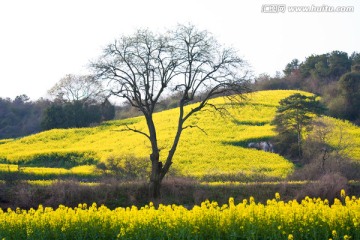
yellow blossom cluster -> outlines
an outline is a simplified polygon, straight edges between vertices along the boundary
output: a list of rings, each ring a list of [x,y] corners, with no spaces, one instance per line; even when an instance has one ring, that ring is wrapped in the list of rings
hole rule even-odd
[[[281,200],[280,196],[277,192],[274,199],[268,200],[265,204],[257,203],[253,197],[246,199],[236,204],[234,198],[230,198],[228,203],[221,206],[216,202],[206,201],[191,208],[177,205],[160,205],[155,207],[153,203],[140,208],[134,206],[124,208],[120,207],[112,210],[104,206],[80,204],[74,208],[60,206],[56,209],[40,206],[36,209],[24,210],[18,209],[14,210],[0,211],[0,239],[152,239],[274,239],[279,240],[284,239],[360,239],[360,198],[346,196],[343,191],[341,199],[336,199],[331,205],[328,200],[314,199],[307,197],[300,202],[295,200],[287,202]]]

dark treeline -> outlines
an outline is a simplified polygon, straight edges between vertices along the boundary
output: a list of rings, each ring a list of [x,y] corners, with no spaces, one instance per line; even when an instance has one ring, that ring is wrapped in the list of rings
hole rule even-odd
[[[100,123],[100,122],[113,119],[115,115],[115,107],[107,100],[101,103],[90,104],[86,102],[77,100],[78,101],[53,102],[44,112],[41,124],[42,130],[47,130],[57,128],[78,128],[91,126],[91,125]]]
[[[108,120],[113,119],[115,114],[115,107],[107,100],[99,104],[90,104],[79,101],[66,102],[56,101],[52,101],[44,99],[40,99],[36,101],[32,101],[25,95],[20,95],[13,100],[0,98],[0,139],[15,138],[21,137],[39,132],[43,130],[47,130],[55,128],[70,128],[85,127]]]
[[[50,100],[40,99],[36,101],[32,101],[25,95],[20,95],[13,100],[6,98],[7,99],[0,98],[0,139],[15,138],[31,134],[36,133],[42,130],[41,124],[43,113],[50,105]]]
[[[336,51],[319,55],[312,55],[308,57],[301,63],[297,58],[288,63],[283,71],[284,75],[282,77],[279,73],[276,77],[271,77],[265,74],[260,75],[254,82],[254,90],[294,89],[303,90],[317,94],[321,96],[324,103],[328,109],[328,115],[335,117],[350,120],[356,124],[360,124],[360,91],[360,53],[353,52],[350,56],[345,52]]]

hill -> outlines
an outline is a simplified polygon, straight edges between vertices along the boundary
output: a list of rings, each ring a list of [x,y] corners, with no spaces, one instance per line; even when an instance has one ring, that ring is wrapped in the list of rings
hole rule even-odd
[[[257,181],[261,179],[283,179],[294,170],[294,164],[277,154],[250,149],[246,147],[249,142],[269,139],[275,135],[270,122],[273,118],[279,101],[284,98],[298,91],[286,90],[277,90],[275,91],[263,91],[252,93],[246,96],[247,100],[239,104],[232,104],[222,98],[211,99],[212,103],[227,109],[230,115],[225,117],[210,110],[201,112],[190,119],[187,124],[200,126],[202,130],[198,128],[190,128],[185,130],[181,138],[179,146],[174,158],[174,163],[171,170],[173,175],[190,177],[203,181]],[[91,128],[69,129],[57,129],[43,132],[11,141],[4,141],[0,145],[0,161],[4,164],[16,164],[20,166],[70,168],[82,165],[93,165],[99,162],[105,162],[110,158],[116,157],[125,158],[130,156],[142,159],[146,164],[150,149],[147,139],[141,135],[126,130],[126,125],[136,129],[147,131],[146,124],[144,117],[137,117],[123,120],[110,121]],[[174,134],[178,115],[177,109],[172,109],[154,114],[154,118],[157,126],[159,145],[163,151],[168,151]],[[354,137],[360,140],[360,129],[350,124],[339,121],[337,124],[342,124],[350,129]],[[360,159],[360,153],[357,146],[351,154]],[[188,105],[187,110],[191,109],[192,105]]]

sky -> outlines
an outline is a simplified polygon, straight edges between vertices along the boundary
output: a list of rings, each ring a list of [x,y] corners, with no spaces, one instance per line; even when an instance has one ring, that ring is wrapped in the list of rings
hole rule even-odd
[[[47,96],[47,91],[67,74],[89,74],[89,63],[100,56],[104,47],[122,35],[129,35],[141,27],[160,32],[173,28],[178,24],[192,24],[203,30],[210,31],[221,44],[235,48],[238,52],[249,64],[255,76],[264,73],[274,76],[277,71],[281,72],[292,59],[296,58],[302,61],[312,54],[322,54],[337,50],[351,53],[360,51],[360,1],[356,0],[333,1],[329,0],[294,1],[274,0],[256,0],[250,1],[228,0],[87,0],[1,0],[0,4],[0,97],[12,99],[21,94],[27,94],[32,101]],[[329,7],[348,6],[353,7],[353,12],[303,12],[291,12],[289,8],[293,6],[310,7]],[[273,13],[279,4],[286,7],[281,12]]]

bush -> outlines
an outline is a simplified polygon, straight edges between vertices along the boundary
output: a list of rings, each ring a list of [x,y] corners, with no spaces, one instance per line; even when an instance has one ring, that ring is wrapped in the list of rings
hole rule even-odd
[[[273,140],[274,144],[276,147],[276,152],[281,155],[291,159],[297,158],[298,156],[297,136],[297,135],[291,132],[287,132],[289,133],[284,133],[281,135],[276,136]]]
[[[107,158],[105,162],[101,162],[97,164],[97,169],[105,172],[109,172],[113,174],[117,177],[123,179],[147,179],[150,175],[150,161],[145,158],[139,158],[132,155],[118,156],[111,155]]]
[[[347,182],[348,184],[348,179],[342,176],[338,173],[333,173],[335,174],[327,174],[322,176],[318,181],[309,183],[298,193],[297,198],[298,199],[302,199],[306,197],[306,196],[319,198],[317,197],[319,197],[323,199],[329,199],[340,198],[339,193],[343,188],[346,192],[348,188]]]
[[[18,159],[17,164],[25,166],[46,167],[64,168],[69,169],[76,166],[85,165],[90,165],[95,163],[98,161],[95,153],[91,152],[75,152],[69,151],[71,152],[54,152],[38,154],[31,155],[24,159]]]

